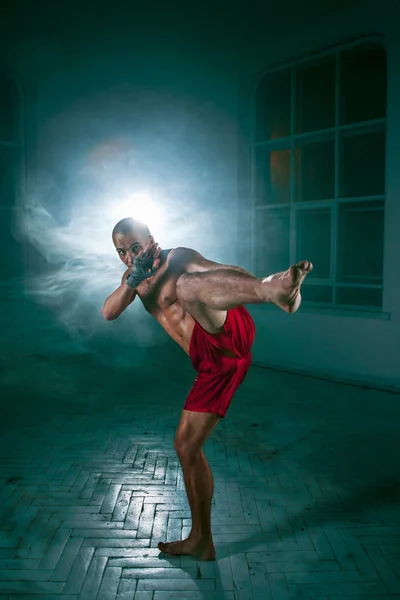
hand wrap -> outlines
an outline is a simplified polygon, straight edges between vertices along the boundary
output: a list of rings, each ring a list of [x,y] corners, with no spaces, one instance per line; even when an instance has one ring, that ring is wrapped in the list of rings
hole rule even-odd
[[[154,258],[144,257],[140,258],[136,257],[133,262],[132,270],[127,277],[126,282],[130,287],[135,288],[139,286],[141,282],[150,277],[158,270],[153,266]]]

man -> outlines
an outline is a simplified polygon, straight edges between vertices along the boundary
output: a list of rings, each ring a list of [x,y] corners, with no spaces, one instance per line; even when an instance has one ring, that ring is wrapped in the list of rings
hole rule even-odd
[[[184,480],[192,517],[192,527],[188,538],[182,541],[157,544],[160,550],[172,555],[188,554],[202,560],[216,560],[211,530],[211,505],[214,483],[210,467],[202,450],[203,444],[220,419],[224,417],[234,393],[243,380],[251,364],[251,351],[255,330],[253,321],[243,304],[273,303],[288,313],[296,312],[301,302],[300,285],[313,266],[310,262],[302,261],[288,270],[260,280],[240,267],[223,265],[208,260],[194,250],[182,247],[171,250],[161,250],[145,225],[128,217],[119,222],[113,230],[113,241],[120,258],[127,268],[122,278],[121,284],[107,299],[102,310],[103,317],[108,320],[116,319],[138,295],[147,311],[154,316],[166,331],[191,358],[198,375],[186,401],[176,433],[174,445],[183,470]]]

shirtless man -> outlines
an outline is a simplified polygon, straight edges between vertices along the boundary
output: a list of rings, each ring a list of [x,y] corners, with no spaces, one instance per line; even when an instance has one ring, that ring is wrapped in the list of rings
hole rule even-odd
[[[311,262],[303,261],[283,272],[261,279],[236,266],[229,266],[210,261],[194,250],[181,247],[170,250],[161,250],[145,225],[128,217],[116,224],[112,235],[114,244],[121,260],[127,267],[120,286],[106,299],[102,311],[103,317],[108,320],[116,319],[138,295],[145,308],[190,357],[198,375],[186,401],[176,433],[174,445],[181,464],[192,518],[191,532],[186,540],[157,544],[160,550],[171,555],[189,554],[201,560],[216,560],[211,528],[211,506],[214,484],[212,473],[202,448],[205,441],[220,419],[224,418],[234,392],[243,380],[251,364],[251,351],[255,330],[253,321],[243,304],[273,303],[288,313],[296,312],[301,302],[300,285],[312,268]]]

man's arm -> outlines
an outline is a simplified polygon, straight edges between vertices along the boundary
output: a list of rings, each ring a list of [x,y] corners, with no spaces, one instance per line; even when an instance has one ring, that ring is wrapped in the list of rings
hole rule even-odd
[[[120,316],[121,313],[132,303],[135,298],[137,293],[136,290],[126,284],[126,280],[130,270],[128,269],[124,274],[122,278],[121,284],[106,300],[102,309],[102,316],[107,320],[113,320]]]
[[[208,260],[198,252],[192,249],[183,247],[175,249],[183,259],[187,273],[199,272],[203,272],[211,270],[226,269],[238,271],[252,277],[256,277],[244,269],[240,267],[232,265],[227,265]]]

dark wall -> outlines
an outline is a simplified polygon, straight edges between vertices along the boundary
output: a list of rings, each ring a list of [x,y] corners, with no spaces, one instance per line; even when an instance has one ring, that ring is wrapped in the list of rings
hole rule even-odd
[[[149,190],[167,215],[166,223],[154,232],[162,246],[192,245],[214,260],[233,261],[236,250],[233,243],[237,224],[236,162],[237,66],[237,16],[227,13],[225,7],[154,4],[143,6],[129,3],[56,6],[49,3],[37,7],[12,5],[3,50],[22,86],[25,101],[26,165],[27,192],[20,195],[17,204],[21,213],[19,239],[25,252],[23,286],[13,288],[10,319],[26,347],[46,354],[73,348],[94,350],[118,364],[142,364],[153,347],[170,346],[165,335],[140,307],[134,306],[115,323],[105,323],[99,313],[105,297],[119,285],[122,269],[110,240],[111,226],[126,213],[116,214],[114,222],[107,221],[106,209],[138,191]],[[31,322],[29,330],[21,330],[21,322]],[[164,357],[172,358],[170,349]]]

